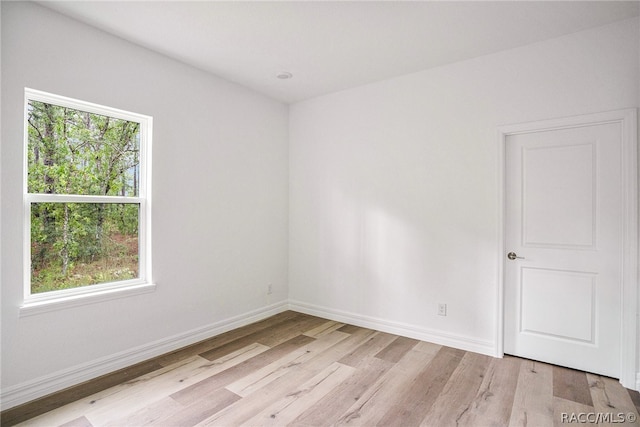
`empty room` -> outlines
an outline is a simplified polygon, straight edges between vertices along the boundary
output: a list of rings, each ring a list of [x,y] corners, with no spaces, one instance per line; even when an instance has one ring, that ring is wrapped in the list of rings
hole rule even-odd
[[[63,426],[328,426],[552,426],[577,424],[640,425],[640,335],[638,133],[640,98],[640,1],[0,1],[1,36],[0,257],[1,362],[0,417],[2,425]]]

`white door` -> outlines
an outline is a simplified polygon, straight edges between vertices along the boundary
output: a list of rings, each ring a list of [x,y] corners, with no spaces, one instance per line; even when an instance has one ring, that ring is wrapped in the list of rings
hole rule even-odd
[[[504,353],[620,378],[620,340],[621,326],[623,202],[622,159],[622,129],[619,123],[599,123],[562,129],[533,131],[507,136],[505,149],[506,171],[505,288]]]

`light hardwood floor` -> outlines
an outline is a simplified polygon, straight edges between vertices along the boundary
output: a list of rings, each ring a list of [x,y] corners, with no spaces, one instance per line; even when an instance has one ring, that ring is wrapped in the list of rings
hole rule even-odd
[[[315,426],[338,425],[370,426],[544,426],[580,424],[600,416],[611,425],[640,425],[638,421],[630,422],[629,418],[638,417],[640,393],[623,388],[617,380],[514,357],[499,359],[288,311],[152,360],[5,412],[2,416],[2,425],[64,426],[238,426]]]

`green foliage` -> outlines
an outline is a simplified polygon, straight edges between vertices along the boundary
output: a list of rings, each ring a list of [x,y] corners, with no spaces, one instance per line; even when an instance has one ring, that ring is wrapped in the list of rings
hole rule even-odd
[[[30,193],[51,194],[137,197],[139,189],[139,124],[124,120],[30,100],[28,110],[28,189]],[[138,228],[139,204],[134,201],[130,203],[69,203],[61,202],[31,203],[31,263],[32,293],[68,288],[138,277]]]

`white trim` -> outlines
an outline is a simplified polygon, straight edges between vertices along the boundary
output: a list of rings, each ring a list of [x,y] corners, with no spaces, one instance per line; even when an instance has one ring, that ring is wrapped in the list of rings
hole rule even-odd
[[[138,197],[106,196],[82,195],[50,194],[28,193],[25,196],[29,203],[47,202],[64,203],[97,203],[140,204],[144,201],[144,198]]]
[[[496,333],[495,345],[493,357],[504,357],[504,267],[505,239],[504,235],[506,212],[506,180],[505,176],[506,172],[505,164],[506,154],[505,146],[506,136],[500,129],[498,132],[498,138],[500,142],[498,148],[498,190],[499,188],[497,216],[498,220],[497,251],[497,276],[498,281],[496,291],[496,298],[497,302],[495,311]]]
[[[155,291],[157,285],[139,280],[128,280],[130,281],[115,282],[62,290],[55,292],[48,292],[31,296],[19,309],[19,316],[23,317],[100,302],[104,301],[147,293]]]
[[[77,99],[25,87],[25,100],[29,99],[51,104],[63,106],[80,110],[86,112],[102,115],[107,115],[111,117],[129,121],[134,121],[139,122],[149,120],[150,116],[132,112]]]
[[[209,325],[178,334],[88,362],[3,389],[0,393],[1,410],[5,410],[47,395],[132,365],[164,354],[263,319],[287,310],[288,308],[286,301],[282,301],[247,313],[219,321]]]
[[[491,341],[422,328],[416,326],[328,308],[293,300],[280,302],[198,328],[101,358],[12,386],[0,390],[0,410],[5,410],[78,384],[181,348],[266,318],[290,309],[295,311],[377,330],[493,356],[497,343]],[[637,373],[635,389],[640,391],[640,373]]]
[[[359,314],[330,308],[293,300],[289,300],[289,307],[291,310],[349,324],[407,337],[464,350],[494,356],[494,342],[456,334],[425,328],[418,326]]]
[[[149,116],[49,93],[24,87],[23,194],[23,304],[20,309],[20,316],[29,315],[131,295],[152,291],[156,288],[152,281],[151,220],[151,149],[153,118]],[[133,197],[65,194],[36,194],[28,192],[28,127],[29,101],[37,101],[134,122],[140,123],[139,148],[140,163],[138,196]],[[39,294],[31,294],[31,212],[31,203],[65,203],[116,203],[139,204],[138,237],[139,245],[138,278],[134,279],[110,283],[94,284],[88,286]]]
[[[626,387],[640,389],[634,381],[634,377],[640,367],[638,365],[638,318],[640,311],[638,304],[640,290],[638,249],[639,241],[638,221],[640,217],[638,211],[638,138],[637,127],[638,109],[630,109],[625,112],[623,120],[623,149],[622,170],[624,206],[623,231],[623,257],[622,261],[623,271],[622,313],[621,336],[622,343],[621,350],[621,369],[620,382]]]
[[[499,193],[497,210],[499,220],[498,235],[498,283],[496,295],[498,309],[496,313],[496,337],[494,353],[498,358],[504,354],[504,288],[505,218],[505,203],[506,199],[505,188],[505,146],[507,136],[518,134],[579,127],[593,124],[620,123],[623,130],[622,153],[623,205],[623,279],[621,297],[622,310],[621,317],[621,340],[620,381],[624,387],[640,389],[640,384],[637,379],[638,313],[638,161],[637,109],[632,109],[621,110],[505,126],[498,128],[498,154],[499,164],[498,189]]]

